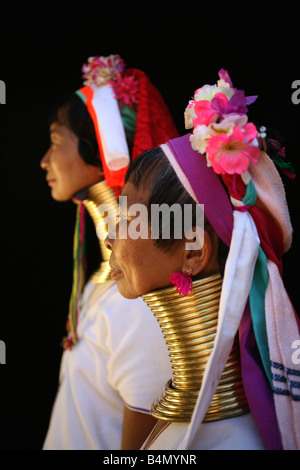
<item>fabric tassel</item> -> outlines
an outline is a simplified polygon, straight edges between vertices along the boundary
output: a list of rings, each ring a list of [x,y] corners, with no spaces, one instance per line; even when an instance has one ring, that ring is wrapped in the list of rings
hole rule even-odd
[[[181,295],[187,296],[191,291],[192,293],[192,279],[190,275],[192,270],[189,268],[185,268],[184,272],[182,273],[177,272],[170,276],[169,278],[171,281],[175,286],[175,290]]]
[[[282,173],[286,175],[290,179],[295,179],[296,175],[295,171],[291,162],[286,160],[285,147],[281,147],[280,142],[274,139],[267,139],[269,155],[274,163]]]
[[[69,349],[78,342],[77,325],[78,321],[80,300],[85,281],[85,273],[86,269],[85,262],[85,231],[84,210],[84,206],[82,200],[73,198],[72,200],[77,204],[75,229],[74,233],[73,254],[73,282],[71,295],[69,305],[69,313],[66,326],[68,334],[62,341],[62,345],[65,349]]]

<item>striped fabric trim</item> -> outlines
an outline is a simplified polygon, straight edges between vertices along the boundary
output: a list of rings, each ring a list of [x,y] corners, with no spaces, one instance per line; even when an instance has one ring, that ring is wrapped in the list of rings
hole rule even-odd
[[[273,382],[282,385],[282,387],[275,387],[273,384],[273,392],[278,395],[290,396],[294,401],[300,401],[300,371],[295,369],[288,368],[279,363],[270,360],[271,367],[275,370],[272,373]],[[299,380],[294,380],[298,378]]]
[[[87,97],[79,90],[75,91],[75,93],[81,98],[84,103],[86,102]]]

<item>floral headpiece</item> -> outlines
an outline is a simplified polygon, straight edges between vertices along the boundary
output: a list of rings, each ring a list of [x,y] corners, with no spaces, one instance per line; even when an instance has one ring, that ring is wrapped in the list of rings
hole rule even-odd
[[[253,123],[248,122],[247,111],[247,106],[256,100],[258,96],[250,96],[246,97],[244,91],[233,88],[231,80],[226,70],[222,69],[219,72],[219,80],[216,85],[205,85],[201,88],[197,89],[194,95],[194,99],[190,101],[185,111],[185,125],[187,129],[194,127],[193,133],[190,137],[192,148],[202,154],[206,154],[208,166],[212,166],[216,174],[242,174],[248,169],[250,161],[256,163],[259,157],[260,152],[257,139],[258,131]]]
[[[133,75],[129,76],[125,76],[124,74],[126,67],[124,60],[118,55],[109,55],[108,57],[100,56],[96,56],[88,58],[88,63],[84,64],[82,68],[84,83],[84,85],[89,86],[93,85],[97,87],[103,86],[107,84],[111,84],[114,90],[115,98],[119,101],[121,109],[125,104],[132,108],[137,104],[138,82]]]

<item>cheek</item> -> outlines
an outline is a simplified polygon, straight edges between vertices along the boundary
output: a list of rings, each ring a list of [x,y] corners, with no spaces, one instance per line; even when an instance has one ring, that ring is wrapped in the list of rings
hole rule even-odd
[[[65,198],[70,199],[74,194],[76,192],[81,189],[82,185],[85,185],[84,177],[85,175],[84,170],[84,166],[81,161],[79,156],[65,152],[63,153],[57,153],[53,160],[52,167],[54,175],[57,180],[58,189],[65,195]]]
[[[144,243],[141,240],[139,246],[136,250],[128,250],[127,253],[128,258],[124,259],[127,278],[130,279],[131,284],[136,292],[140,295],[147,293],[151,291],[172,285],[172,284],[168,277],[173,273],[173,264],[168,256],[165,255],[162,251],[155,247],[151,240]],[[137,257],[137,251],[139,254]]]
[[[164,252],[162,249],[155,246],[153,249],[148,251],[144,265],[145,272],[147,272],[148,276],[149,283],[148,288],[148,292],[152,290],[168,287],[173,285],[170,280],[170,276],[177,272],[181,272],[182,268],[182,261],[181,250],[169,252]]]
[[[72,164],[65,158],[57,158],[53,163],[52,167],[55,179],[55,184],[53,187],[53,191],[55,192],[56,196],[59,200],[68,200],[73,196],[74,192],[73,188],[74,186],[74,180],[73,175]]]
[[[72,161],[68,158],[66,154],[57,151],[52,157],[51,165],[56,177],[63,178],[68,176],[66,175],[70,175],[70,171],[72,170]]]
[[[143,262],[143,256],[137,256],[137,251],[135,243],[129,239],[125,240],[118,240],[118,246],[115,253],[118,259],[123,272],[127,274],[129,277],[133,277],[138,271],[142,270]]]
[[[125,239],[127,240],[117,239],[114,244],[114,256],[117,260],[118,266],[122,271],[123,275],[122,281],[127,285],[128,289],[130,289],[138,295],[145,293],[145,285],[147,285],[151,267],[147,260],[143,246],[140,246],[139,240],[135,240]]]
[[[53,153],[52,158],[52,166],[61,176],[65,176],[69,174],[74,172],[74,168],[80,161],[80,157],[78,153],[78,145],[74,142],[69,140],[71,139],[66,139],[66,141],[60,144]]]

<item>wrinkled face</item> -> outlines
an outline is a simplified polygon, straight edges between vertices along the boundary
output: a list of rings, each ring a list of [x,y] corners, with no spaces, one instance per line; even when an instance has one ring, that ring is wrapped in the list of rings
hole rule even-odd
[[[41,167],[47,172],[46,179],[51,189],[52,198],[58,201],[66,201],[70,199],[80,190],[91,185],[96,183],[101,180],[101,174],[99,168],[93,165],[87,164],[80,155],[78,149],[79,139],[68,127],[59,125],[58,123],[53,123],[50,127],[50,134],[51,144],[47,152],[41,160]]]
[[[154,290],[173,285],[169,279],[173,273],[182,271],[184,247],[184,241],[171,251],[166,253],[155,245],[150,233],[150,225],[147,239],[138,238],[134,240],[130,235],[130,223],[134,221],[139,215],[135,216],[129,216],[130,207],[135,204],[144,204],[147,206],[148,195],[146,189],[143,187],[136,188],[132,183],[128,182],[123,189],[122,196],[127,196],[127,213],[123,213],[121,208],[121,217],[118,223],[115,239],[109,233],[106,242],[106,246],[112,251],[110,259],[110,263],[112,270],[111,276],[117,283],[119,291],[125,298],[132,299]],[[119,236],[121,230],[128,235],[122,240]]]

